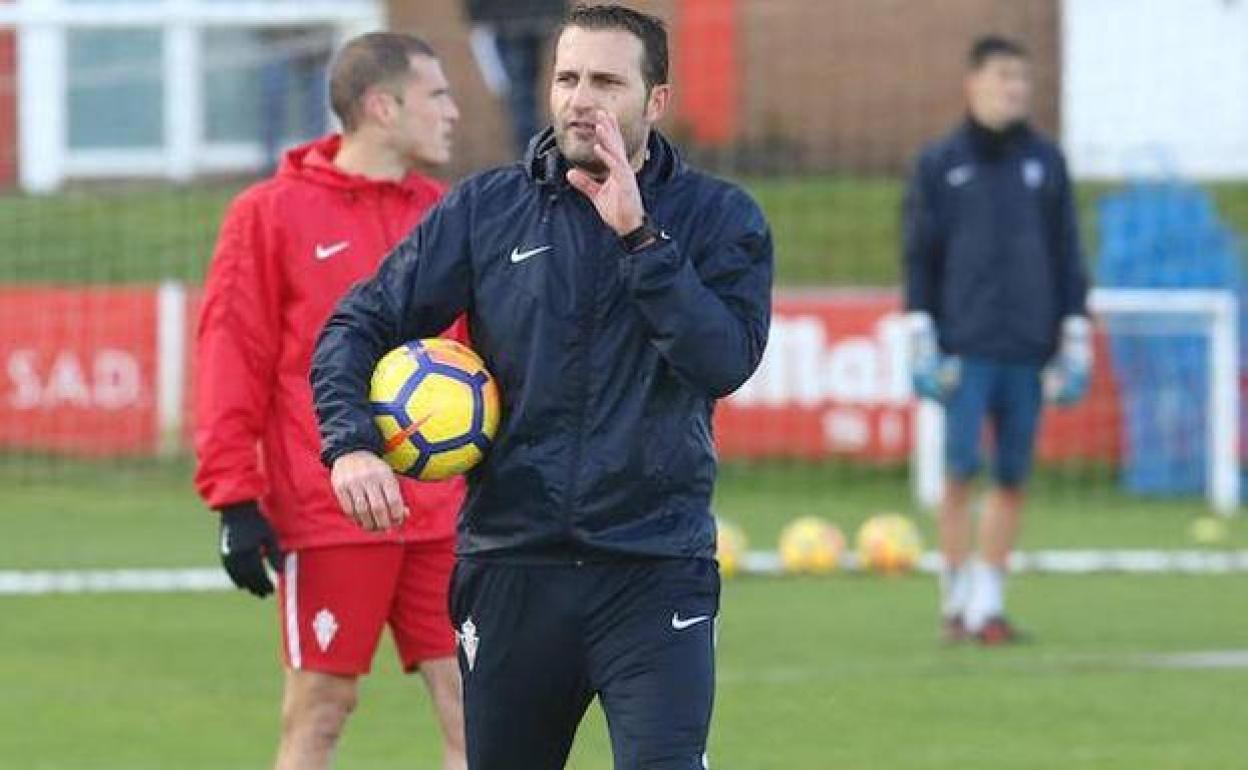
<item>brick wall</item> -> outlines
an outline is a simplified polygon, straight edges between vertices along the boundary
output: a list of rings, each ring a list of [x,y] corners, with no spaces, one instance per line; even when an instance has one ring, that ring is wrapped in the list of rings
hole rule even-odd
[[[12,30],[0,29],[0,189],[10,188],[15,182],[17,170],[17,143],[16,110],[17,105],[16,52],[15,38]]]
[[[743,44],[742,125],[749,137],[757,141],[771,136],[795,141],[801,152],[800,166],[868,172],[901,168],[924,140],[944,130],[963,113],[962,84],[965,51],[974,37],[989,31],[1020,37],[1032,51],[1037,70],[1036,116],[1039,126],[1052,132],[1058,124],[1058,4],[1052,0],[821,0],[741,0]]]
[[[975,35],[990,31],[1019,37],[1032,49],[1037,71],[1036,123],[1051,133],[1058,126],[1060,8],[1055,0],[725,0],[724,6],[735,6],[737,116],[732,122],[736,135],[720,152],[725,162],[769,167],[861,173],[898,172],[923,141],[946,130],[963,112],[961,89],[964,52]],[[471,55],[461,0],[390,1],[391,27],[423,35],[441,51],[464,115],[458,137],[456,174],[510,159],[504,112],[485,88]],[[683,138],[695,133],[681,116],[680,91],[699,87],[699,83],[676,82],[676,110],[664,129]],[[635,7],[663,15],[675,27],[682,0],[642,0]],[[682,38],[674,28],[673,44]]]

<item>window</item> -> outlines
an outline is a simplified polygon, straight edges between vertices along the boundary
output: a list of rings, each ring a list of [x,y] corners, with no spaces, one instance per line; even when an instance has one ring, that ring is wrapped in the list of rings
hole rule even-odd
[[[38,7],[38,13],[17,22],[18,171],[23,189],[33,192],[54,191],[69,178],[161,177],[185,181],[201,174],[253,172],[266,168],[280,148],[322,132],[328,126],[324,71],[336,40],[384,26],[385,5],[379,0],[100,0],[8,0],[12,5]]]
[[[239,28],[209,29],[203,32],[201,57],[204,98],[204,139],[208,142],[262,142],[266,145],[280,145],[305,140],[323,132],[326,126],[327,98],[325,87],[326,70],[333,44],[332,29],[325,27],[255,29]]]
[[[206,29],[202,34],[202,73],[205,104],[203,134],[206,142],[254,142],[260,140],[260,121],[256,110],[260,103],[259,79],[262,48],[259,32],[253,29],[237,28]]]
[[[163,143],[163,92],[162,33],[158,28],[143,29],[70,29],[67,38],[68,137],[70,149],[158,147]]]

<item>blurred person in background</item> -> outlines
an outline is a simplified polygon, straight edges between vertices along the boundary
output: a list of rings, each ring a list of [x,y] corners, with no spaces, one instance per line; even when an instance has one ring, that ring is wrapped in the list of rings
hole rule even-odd
[[[947,477],[937,525],[944,566],[940,584],[943,634],[950,642],[972,637],[988,645],[1017,641],[1021,636],[1005,615],[1005,577],[1009,555],[1016,542],[1043,400],[1073,404],[1086,391],[1091,365],[1091,331],[1086,308],[1087,281],[1081,257],[1073,193],[1062,151],[1028,125],[1032,85],[1029,55],[1017,41],[991,36],[978,39],[970,49],[965,86],[968,115],[951,133],[922,150],[905,198],[903,217],[905,300],[911,332],[911,365],[916,394],[940,401],[945,407]],[[985,421],[991,426],[994,440],[993,487],[986,497],[978,527],[978,554],[972,557],[971,491],[981,464],[980,447]]]
[[[332,29],[326,27],[267,27],[260,30],[259,34],[263,47],[259,81],[261,132],[264,154],[265,174],[275,171],[284,143],[291,139],[302,141],[322,135],[326,129],[326,74],[333,47]],[[293,126],[289,120],[292,96],[297,120]]]
[[[405,520],[390,532],[368,532],[345,515],[319,459],[320,446],[308,377],[315,338],[336,303],[352,284],[371,275],[381,260],[442,196],[444,185],[419,171],[451,160],[451,132],[459,116],[438,59],[427,43],[407,35],[376,32],[350,40],[334,58],[329,77],[330,100],[344,131],[290,150],[276,176],[240,193],[227,212],[208,274],[196,347],[195,447],[198,463],[194,482],[206,504],[220,513],[219,549],[224,567],[235,584],[261,598],[274,591],[264,561],[278,572],[279,612],[286,672],[277,768],[327,768],[358,693],[358,677],[368,672],[384,626],[390,626],[404,670],[422,673],[444,734],[444,768],[464,768],[461,687],[447,605],[454,524],[464,494],[462,478],[433,485],[403,480],[399,489]]]
[[[504,97],[510,119],[514,152],[518,158],[523,155],[531,138],[536,134],[542,125],[538,83],[544,53],[567,8],[567,0],[466,0],[466,10],[472,26],[471,42],[473,52],[487,87],[493,92]]]

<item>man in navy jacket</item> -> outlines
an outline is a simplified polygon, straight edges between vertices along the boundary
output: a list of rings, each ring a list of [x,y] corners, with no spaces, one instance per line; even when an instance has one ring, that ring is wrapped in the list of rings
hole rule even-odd
[[[554,126],[534,138],[524,162],[475,176],[453,190],[368,281],[345,297],[318,341],[312,376],[327,463],[345,510],[369,527],[388,528],[404,517],[367,401],[369,374],[380,355],[404,341],[436,334],[466,311],[474,344],[499,382],[505,413],[495,446],[471,477],[461,521],[451,604],[459,639],[469,765],[476,770],[562,767],[584,710],[596,694],[608,715],[617,768],[703,768],[713,689],[713,632],[719,597],[714,522],[708,510],[716,466],[711,437],[712,405],[746,381],[761,359],[769,325],[772,258],[770,231],[758,206],[739,188],[691,169],[653,128],[669,102],[666,31],[658,19],[615,5],[572,10],[558,40],[550,100]]]
[[[1018,638],[1004,614],[1004,572],[1017,533],[1044,392],[1060,404],[1076,401],[1086,388],[1091,361],[1090,330],[1085,303],[1087,284],[1081,261],[1074,201],[1065,163],[1060,150],[1026,125],[1031,86],[1028,58],[1021,45],[1006,39],[988,36],[976,42],[970,54],[966,88],[970,115],[953,133],[923,150],[906,196],[904,219],[905,294],[912,332],[912,362],[916,392],[946,405],[948,477],[939,520],[940,542],[946,565],[942,580],[942,613],[946,636],[954,641],[970,633],[988,645]],[[985,420],[993,427],[995,441],[994,488],[987,498],[980,524],[979,558],[971,560],[970,484],[980,465],[979,446]]]

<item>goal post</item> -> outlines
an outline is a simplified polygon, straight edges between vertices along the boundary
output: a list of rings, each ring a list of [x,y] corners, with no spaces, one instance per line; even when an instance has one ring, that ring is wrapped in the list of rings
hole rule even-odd
[[[1229,516],[1237,511],[1240,497],[1239,442],[1239,305],[1234,291],[1217,289],[1146,289],[1101,287],[1093,290],[1089,297],[1089,310],[1101,324],[1130,321],[1158,322],[1172,332],[1175,328],[1204,338],[1209,362],[1207,388],[1204,393],[1192,393],[1191,398],[1206,398],[1208,406],[1203,435],[1207,450],[1205,494],[1211,508],[1220,514]],[[945,477],[944,456],[945,419],[943,407],[928,400],[918,400],[915,405],[912,468],[912,486],[916,501],[923,507],[934,508],[942,497]],[[1096,366],[1109,366],[1110,362],[1098,359]]]

